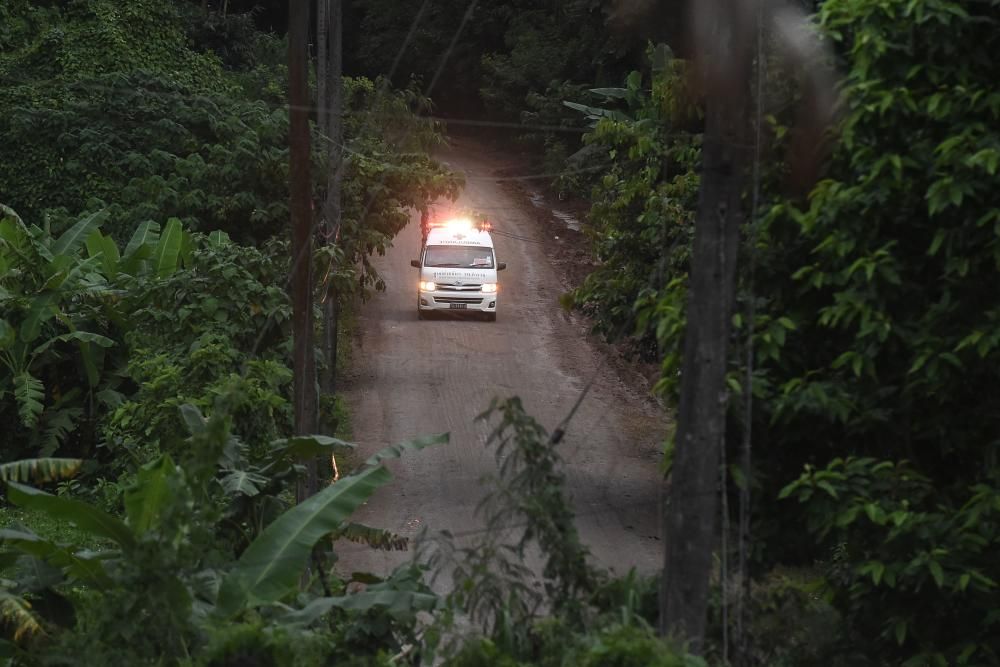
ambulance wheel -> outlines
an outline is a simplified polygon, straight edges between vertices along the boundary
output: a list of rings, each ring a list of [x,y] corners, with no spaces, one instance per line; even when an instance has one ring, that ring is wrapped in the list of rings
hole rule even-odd
[[[417,313],[418,319],[422,321],[426,319],[426,315],[425,314],[422,310],[418,309]]]
[[[496,322],[497,316],[496,312],[487,312],[485,318],[486,316],[486,321],[492,322]]]

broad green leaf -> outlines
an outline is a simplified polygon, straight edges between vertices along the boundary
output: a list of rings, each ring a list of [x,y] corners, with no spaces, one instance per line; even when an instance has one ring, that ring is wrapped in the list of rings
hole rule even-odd
[[[13,482],[8,482],[8,497],[13,504],[29,509],[40,511],[55,519],[69,521],[80,529],[93,535],[113,540],[125,549],[133,548],[135,542],[133,534],[124,523],[90,504],[77,500],[49,494],[32,487]]]
[[[0,543],[13,547],[22,554],[41,559],[50,564],[60,568],[68,575],[88,584],[101,585],[110,585],[110,580],[99,559],[85,557],[47,539],[43,538],[28,530],[0,529]]]
[[[51,248],[53,254],[57,256],[73,254],[100,225],[105,217],[105,211],[98,211],[80,220],[60,236],[53,244]]]
[[[590,92],[599,95],[610,98],[623,99],[627,96],[628,90],[624,88],[595,88],[590,90]]]
[[[0,318],[0,350],[4,350],[10,348],[16,340],[16,330],[4,319]]]
[[[885,565],[880,562],[876,561],[871,563],[869,568],[872,580],[875,585],[878,585],[881,581],[885,571]]]
[[[48,277],[39,291],[58,290],[68,279],[71,273],[75,273],[74,270],[79,262],[79,258],[67,255],[58,255],[45,265],[44,270]]]
[[[907,632],[907,622],[904,620],[898,620],[895,624],[894,629],[894,633],[896,640],[899,645],[903,644],[905,640]]]
[[[182,238],[184,233],[180,220],[176,218],[170,218],[152,254],[152,271],[159,277],[167,277],[177,269],[182,243]]]
[[[117,245],[111,237],[104,236],[99,230],[95,230],[87,239],[86,244],[88,251],[88,256],[92,258],[99,258],[105,277],[109,279],[114,278],[117,274],[120,257]]]
[[[563,105],[567,107],[586,114],[589,119],[596,120],[605,117],[611,118],[618,121],[626,121],[630,120],[628,116],[620,111],[604,109],[567,101],[563,101]]]
[[[115,344],[114,340],[99,334],[83,331],[74,331],[68,333],[55,336],[33,350],[34,355],[40,354],[57,342],[77,341],[83,343],[93,344],[105,348],[111,347]]]
[[[450,437],[448,433],[433,435],[420,437],[403,443],[384,448],[369,458],[365,463],[367,466],[374,466],[380,464],[383,460],[399,458],[405,453],[413,451],[418,451],[427,447],[435,445],[448,443]]]
[[[668,45],[661,43],[654,46],[651,55],[651,64],[653,72],[663,72],[674,58],[673,52]]]
[[[379,590],[375,591],[364,591],[351,595],[315,599],[301,609],[286,614],[281,617],[282,622],[299,625],[310,625],[334,608],[338,608],[359,613],[363,613],[376,608],[383,609],[391,615],[409,615],[419,611],[431,611],[437,606],[438,598],[435,594],[412,591],[392,590]]]
[[[231,242],[229,235],[225,232],[220,230],[216,230],[208,233],[208,241],[211,246],[221,246],[230,244]]]
[[[71,478],[75,476],[83,462],[81,459],[61,458],[42,458],[40,459],[24,459],[8,463],[0,464],[0,480],[7,481],[22,482],[43,483]]]
[[[189,232],[183,231],[181,237],[181,246],[179,254],[180,264],[185,268],[189,268],[193,265],[195,245],[193,237]]]
[[[55,312],[52,306],[52,296],[48,294],[35,297],[32,302],[27,315],[21,324],[19,334],[22,341],[26,343],[30,343],[38,337],[42,325],[54,316]]]
[[[0,219],[5,219],[9,218],[14,221],[24,224],[22,220],[15,210],[6,205],[0,203],[0,215],[1,213]]]
[[[123,259],[121,270],[131,275],[137,275],[141,267],[142,262],[150,257],[159,237],[159,225],[151,221],[146,221],[140,224],[127,244],[122,255]]]
[[[138,472],[136,482],[125,494],[124,501],[129,526],[135,534],[143,534],[157,525],[162,510],[168,503],[171,497],[170,477],[175,473],[176,467],[169,455],[163,455],[160,459],[142,467]]]
[[[252,604],[270,603],[280,599],[293,590],[315,544],[324,536],[335,530],[342,523],[380,487],[391,479],[389,472],[382,467],[375,467],[358,474],[345,477],[287,511],[266,527],[258,537],[244,551],[236,565],[226,577],[220,589],[219,611],[228,616],[236,613],[248,602]]]
[[[98,386],[100,379],[100,373],[98,367],[98,360],[90,343],[81,341],[79,345],[81,356],[81,360],[85,370],[87,377],[88,386],[92,388]]]
[[[190,404],[183,404],[179,409],[182,419],[185,423],[191,435],[196,436],[203,434],[207,428],[207,421],[198,408]]]
[[[939,588],[943,586],[944,580],[944,574],[941,566],[936,560],[930,560],[928,563],[928,568],[936,584]]]
[[[251,471],[243,470],[233,470],[228,472],[220,481],[223,488],[228,494],[238,494],[252,497],[259,494],[261,487],[265,486],[270,480],[269,478]]]
[[[351,443],[332,437],[320,435],[310,435],[308,436],[296,436],[286,439],[277,440],[273,444],[273,448],[268,454],[263,468],[267,469],[283,461],[297,462],[312,458],[330,455],[336,447],[353,449],[355,446]]]
[[[427,611],[434,609],[438,597],[432,594],[407,591],[381,590],[379,591],[366,591],[351,595],[333,598],[334,606],[348,610],[363,612],[376,607],[383,607],[390,611],[415,609]]]

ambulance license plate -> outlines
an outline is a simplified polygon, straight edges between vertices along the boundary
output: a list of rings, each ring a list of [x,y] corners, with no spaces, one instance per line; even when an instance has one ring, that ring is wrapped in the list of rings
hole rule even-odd
[[[451,309],[465,309],[467,308],[467,304],[463,303],[451,303],[450,306]]]

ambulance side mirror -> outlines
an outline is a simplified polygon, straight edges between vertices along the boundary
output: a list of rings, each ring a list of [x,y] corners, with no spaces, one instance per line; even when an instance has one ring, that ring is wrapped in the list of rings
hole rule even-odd
[[[420,268],[420,260],[415,259],[411,259],[410,264],[411,266],[416,268]]]
[[[506,269],[507,266],[505,262],[499,262],[497,266],[497,270],[500,271]]]

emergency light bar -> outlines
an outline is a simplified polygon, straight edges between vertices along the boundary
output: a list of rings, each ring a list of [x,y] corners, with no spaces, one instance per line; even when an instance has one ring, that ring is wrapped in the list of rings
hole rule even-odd
[[[454,217],[452,218],[439,218],[430,220],[428,224],[429,228],[445,228],[457,231],[470,231],[474,229],[487,232],[492,230],[492,224],[486,220],[475,220],[465,217]]]

